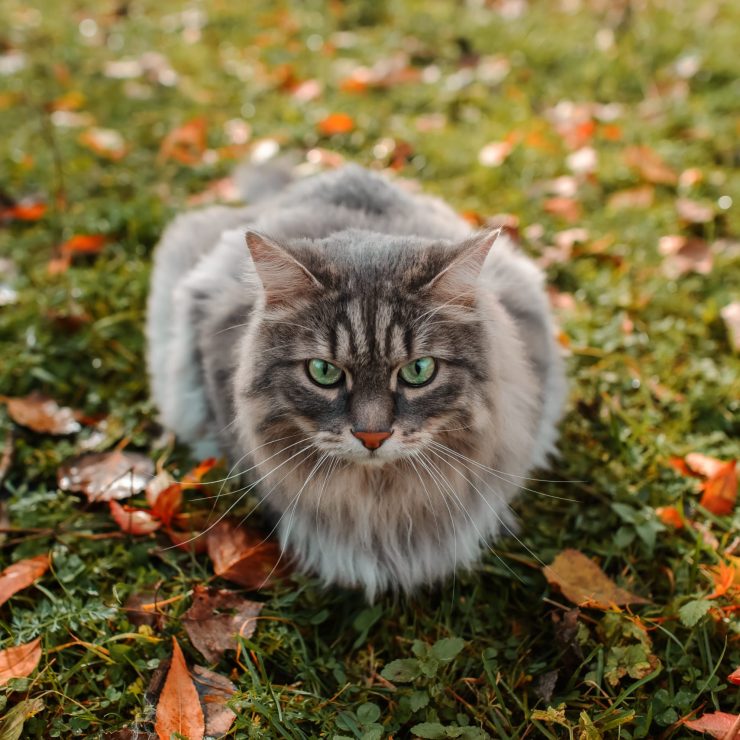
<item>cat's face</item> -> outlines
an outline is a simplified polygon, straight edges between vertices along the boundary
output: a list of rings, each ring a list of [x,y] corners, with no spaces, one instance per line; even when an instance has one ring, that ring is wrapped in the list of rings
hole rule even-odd
[[[340,240],[279,246],[259,235],[248,235],[254,263],[265,290],[265,308],[251,341],[253,370],[246,397],[254,402],[256,440],[266,441],[299,436],[332,458],[376,466],[413,456],[433,442],[473,434],[489,402],[486,391],[489,372],[488,329],[475,311],[474,282],[494,237],[491,233],[457,246],[433,244],[357,232]]]

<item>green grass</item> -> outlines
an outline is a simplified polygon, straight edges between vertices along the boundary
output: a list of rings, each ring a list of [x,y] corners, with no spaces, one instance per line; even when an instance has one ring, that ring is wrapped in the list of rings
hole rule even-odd
[[[728,596],[689,628],[678,609],[714,589],[704,567],[715,565],[740,530],[740,511],[719,518],[697,508],[696,484],[666,466],[667,457],[698,451],[725,459],[738,458],[739,371],[719,310],[740,295],[737,120],[740,9],[732,2],[634,3],[630,14],[609,3],[588,3],[572,14],[541,1],[508,21],[479,2],[212,2],[188,6],[203,9],[201,37],[191,44],[183,32],[183,5],[175,2],[45,2],[33,5],[7,0],[0,11],[0,47],[24,52],[25,68],[0,78],[0,145],[3,198],[40,197],[51,207],[38,223],[9,222],[0,228],[0,254],[16,264],[18,303],[0,308],[0,390],[16,397],[37,389],[109,422],[101,450],[128,439],[129,448],[163,454],[145,379],[142,330],[151,252],[164,225],[188,197],[231,170],[230,159],[189,166],[156,158],[166,132],[197,116],[207,117],[209,148],[226,146],[225,121],[245,117],[255,139],[274,136],[286,149],[325,146],[367,166],[386,165],[379,139],[408,142],[411,152],[399,172],[466,211],[515,214],[533,256],[574,225],[589,230],[586,243],[548,270],[553,285],[575,297],[575,308],[560,316],[569,344],[572,393],[554,476],[586,483],[535,485],[540,491],[575,502],[525,492],[517,504],[522,540],[502,539],[479,571],[417,598],[363,605],[357,595],[298,578],[264,594],[266,618],[246,645],[252,659],[236,663],[230,653],[216,668],[237,684],[235,737],[411,737],[414,725],[440,722],[449,737],[688,737],[674,722],[692,712],[740,711],[740,697],[725,677],[740,664],[740,623]],[[16,427],[3,504],[13,528],[1,544],[2,564],[51,550],[54,567],[39,583],[0,607],[0,648],[41,635],[45,652],[37,673],[0,689],[4,712],[25,696],[43,698],[44,711],[26,722],[24,737],[94,737],[150,716],[144,691],[177,635],[191,664],[204,661],[188,643],[179,620],[190,600],[173,601],[161,631],[135,627],[120,608],[130,594],[156,586],[162,599],[179,596],[210,577],[207,559],[161,548],[163,539],[90,536],[114,531],[107,511],[56,489],[55,470],[89,434],[50,439]],[[563,101],[620,105],[617,140],[599,123],[593,141],[599,167],[577,190],[583,216],[574,224],[547,212],[541,182],[566,174],[568,149],[547,112]],[[593,556],[618,583],[652,600],[649,605],[614,613],[585,610],[569,629],[567,600],[548,586],[539,568],[567,546]],[[617,210],[606,205],[610,194],[641,183],[622,153],[630,144],[651,147],[678,173],[697,167],[701,181],[657,186],[650,208]],[[356,94],[341,89],[342,64],[371,64],[404,52],[425,79]],[[712,272],[666,278],[657,240],[668,233],[695,236],[717,244]],[[52,109],[73,100],[95,125],[120,131],[129,150],[118,163],[97,155],[78,140],[84,127],[60,127]],[[105,62],[154,51],[165,55],[178,77],[175,86],[105,76]],[[56,276],[46,266],[63,240],[77,233],[107,235],[105,251]],[[488,83],[462,66],[464,49],[509,60],[504,79]],[[659,521],[655,507],[676,505],[717,537],[716,548],[692,528],[672,531]],[[686,225],[675,212],[679,195],[707,202],[716,214],[710,223]],[[354,132],[329,138],[318,135],[316,123],[330,112],[348,112],[357,123]],[[482,145],[520,136],[509,158],[497,169],[478,164]],[[281,83],[287,73],[324,83],[319,98],[299,103]],[[451,636],[465,641],[455,658],[439,662],[428,646]],[[391,685],[379,675],[394,660],[402,660],[412,680]],[[179,448],[165,460],[175,474],[189,469],[188,451]],[[680,59],[698,60],[697,74],[682,80],[675,69]],[[422,132],[419,118],[444,115],[442,128]],[[0,435],[12,425],[0,406]],[[716,205],[723,195],[735,202],[729,210]],[[90,644],[55,650],[75,638]],[[89,317],[74,328],[63,317]]]

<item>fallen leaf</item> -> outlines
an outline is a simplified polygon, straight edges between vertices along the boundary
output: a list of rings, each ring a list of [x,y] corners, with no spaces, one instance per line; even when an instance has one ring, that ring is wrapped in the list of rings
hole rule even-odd
[[[735,352],[740,352],[740,301],[735,301],[725,306],[720,310],[720,314],[726,326],[730,345]]]
[[[684,527],[683,517],[677,508],[672,506],[667,506],[665,507],[660,507],[656,508],[656,513],[661,522],[676,529],[680,529]]]
[[[185,490],[199,486],[203,477],[219,463],[218,458],[209,458],[200,462],[195,468],[184,475],[181,482],[182,487]]]
[[[646,209],[652,206],[654,199],[655,190],[653,186],[648,184],[644,184],[636,187],[617,191],[610,196],[607,202],[607,207],[614,210],[633,209]]]
[[[0,686],[6,685],[11,678],[23,678],[28,676],[36,669],[41,657],[40,636],[28,643],[8,648],[0,652]]]
[[[173,159],[183,164],[190,165],[197,164],[201,161],[206,148],[207,138],[207,127],[206,118],[198,117],[187,122],[181,126],[170,131],[161,142],[158,158],[160,162]]]
[[[321,134],[327,136],[348,133],[354,130],[355,125],[352,117],[345,113],[333,113],[321,120],[316,126]]]
[[[33,222],[41,219],[45,214],[47,210],[47,205],[42,202],[29,202],[27,203],[19,203],[9,207],[0,210],[0,220],[14,220],[26,222]]]
[[[712,593],[707,596],[707,599],[714,599],[722,596],[735,587],[735,581],[739,574],[737,569],[733,561],[729,560],[728,562],[722,561],[716,566],[707,569],[713,580],[715,587]]]
[[[185,531],[175,530],[168,527],[164,529],[165,532],[174,546],[181,550],[188,552],[192,552],[195,554],[201,554],[207,552],[208,547],[206,538],[201,531]]]
[[[740,685],[740,666],[729,675],[727,680],[731,683],[735,685]]]
[[[173,518],[179,511],[183,503],[182,486],[178,483],[173,483],[161,492],[157,497],[152,507],[152,515],[160,520],[166,526],[170,526]]]
[[[708,734],[712,737],[721,740],[737,740],[740,736],[740,715],[735,715],[723,712],[715,712],[706,714],[695,720],[686,721],[684,725],[692,730]]]
[[[110,513],[112,517],[122,531],[128,534],[137,535],[144,535],[149,534],[161,528],[162,522],[152,514],[149,510],[122,505],[114,500],[109,500]]]
[[[188,206],[193,206],[204,205],[212,203],[233,203],[241,201],[241,193],[237,184],[232,177],[224,177],[212,182],[202,191],[188,197],[187,202]]]
[[[127,147],[124,139],[120,132],[112,129],[94,127],[86,130],[80,136],[80,142],[98,155],[113,161],[118,161],[122,159],[127,152]]]
[[[283,574],[284,568],[279,567],[282,554],[278,543],[266,539],[258,532],[237,527],[226,521],[222,521],[207,534],[208,553],[213,563],[214,572],[225,579],[241,585],[250,590],[257,590],[268,585],[273,578]]]
[[[73,409],[59,406],[56,401],[40,393],[34,393],[28,396],[12,398],[4,398],[10,417],[18,424],[39,433],[58,435],[66,435],[78,432],[81,428]]]
[[[721,470],[725,463],[724,461],[699,453],[690,453],[685,456],[685,463],[692,472],[701,476],[708,477],[715,475]]]
[[[222,737],[228,732],[236,718],[235,713],[225,705],[236,691],[236,686],[226,678],[207,669],[196,665],[193,669],[193,681],[199,697],[204,715],[205,725],[205,734],[209,737]]]
[[[0,604],[4,603],[16,593],[30,585],[43,575],[48,569],[50,563],[48,553],[21,560],[5,568],[0,575]]]
[[[73,236],[69,239],[60,245],[60,251],[63,256],[89,255],[99,253],[107,241],[107,237],[103,235],[97,235],[79,234]]]
[[[580,220],[582,216],[582,209],[580,204],[576,199],[565,197],[552,197],[545,200],[543,204],[544,210],[553,215],[560,217],[569,222],[576,222]]]
[[[675,235],[668,235],[660,238],[658,247],[659,253],[665,257],[663,268],[666,275],[670,278],[674,279],[690,272],[695,272],[706,275],[711,272],[713,263],[712,254],[708,243],[704,239]]]
[[[202,740],[205,735],[204,715],[200,705],[198,693],[189,673],[181,648],[173,636],[173,652],[171,664],[156,709],[155,731],[159,740],[170,740],[172,733],[177,733],[192,740]]]
[[[626,163],[638,172],[645,181],[655,184],[675,185],[678,181],[678,174],[666,164],[664,160],[651,148],[644,146],[633,146],[625,149],[624,156]]]
[[[32,717],[42,711],[44,707],[43,699],[39,698],[27,699],[21,701],[10,709],[3,719],[0,725],[0,740],[20,740],[23,734],[23,728],[26,720]]]
[[[723,516],[731,514],[735,507],[737,496],[737,482],[736,460],[728,461],[702,484],[702,496],[700,500],[700,505],[717,516]]]
[[[57,473],[58,486],[63,490],[83,493],[92,502],[126,499],[144,490],[154,473],[154,466],[151,460],[143,454],[115,451],[100,453],[89,453],[70,459],[61,466]]]
[[[505,141],[493,142],[487,144],[479,150],[478,160],[481,165],[487,167],[498,167],[507,159],[513,148],[513,142],[506,140]]]
[[[714,208],[710,205],[686,198],[678,198],[675,203],[677,212],[680,218],[689,223],[708,223],[714,220]]]
[[[570,601],[580,606],[588,606],[593,608],[608,609],[616,605],[650,603],[645,599],[616,586],[590,558],[575,549],[567,549],[559,553],[551,565],[545,567],[543,571],[546,578],[551,585],[555,585]]]
[[[196,585],[193,594],[193,604],[182,617],[183,625],[192,643],[209,662],[216,663],[220,660],[224,651],[238,648],[237,636],[248,638],[254,633],[256,626],[256,618],[264,604],[246,599],[232,591]]]

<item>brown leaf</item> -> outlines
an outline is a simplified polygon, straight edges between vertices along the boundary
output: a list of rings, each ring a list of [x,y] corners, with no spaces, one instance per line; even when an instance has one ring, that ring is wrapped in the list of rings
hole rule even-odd
[[[21,678],[29,676],[36,668],[41,658],[41,649],[40,642],[42,638],[38,637],[29,643],[23,644],[0,651],[0,686],[6,685],[11,678]]]
[[[201,531],[186,531],[174,530],[168,527],[164,529],[172,544],[177,548],[186,552],[191,552],[195,554],[201,554],[207,552],[207,543],[206,538]]]
[[[236,717],[235,713],[226,706],[226,702],[231,698],[236,691],[235,685],[226,678],[200,666],[193,666],[193,680],[200,699],[205,721],[205,734],[210,737],[221,737],[229,731]]]
[[[677,212],[680,218],[689,223],[708,223],[714,220],[714,208],[710,205],[686,198],[678,198],[675,203]]]
[[[33,717],[44,709],[44,703],[43,699],[36,697],[36,698],[23,700],[14,705],[7,713],[0,724],[0,740],[19,740],[23,735],[23,729],[25,722],[28,718]]]
[[[354,121],[351,116],[345,113],[333,113],[321,120],[316,126],[321,134],[327,136],[348,133],[354,129],[355,125]]]
[[[700,504],[706,509],[716,515],[723,516],[731,514],[734,509],[737,498],[737,482],[736,461],[732,460],[722,464],[720,468],[703,483]]]
[[[727,329],[730,346],[736,352],[740,352],[740,301],[735,301],[725,306],[720,310],[720,314],[724,322]]]
[[[142,491],[154,474],[154,466],[151,460],[142,454],[115,451],[102,453],[89,453],[70,459],[61,466],[57,473],[58,486],[63,490],[84,493],[91,502],[126,499]]]
[[[624,156],[626,163],[638,172],[645,181],[655,184],[675,185],[678,181],[678,174],[666,164],[664,160],[651,148],[644,146],[633,146],[625,149]]]
[[[122,505],[114,500],[110,500],[109,504],[111,516],[123,532],[134,535],[142,535],[149,534],[161,528],[162,522],[152,514],[149,510]]]
[[[225,651],[237,648],[237,636],[248,638],[254,633],[256,626],[256,618],[264,604],[245,599],[236,593],[228,590],[216,589],[198,585],[194,588],[192,605],[182,617],[185,629],[192,643],[209,662],[215,663],[219,661]]]
[[[24,397],[4,398],[9,415],[15,422],[36,432],[57,435],[65,435],[78,432],[81,428],[73,409],[59,406],[56,401],[40,393],[34,393]]]
[[[709,274],[712,269],[713,262],[711,250],[707,242],[703,239],[674,235],[660,237],[658,248],[660,253],[665,257],[663,265],[664,271],[667,276],[674,279],[690,272],[696,272],[700,274]]]
[[[48,553],[21,560],[5,568],[0,575],[0,604],[4,603],[16,593],[32,584],[48,570],[50,563]]]
[[[171,665],[157,705],[155,728],[159,740],[170,740],[172,733],[177,733],[192,740],[202,740],[205,735],[205,725],[203,712],[201,708],[197,691],[189,673],[183,654],[175,638],[173,636],[173,652]]]
[[[550,566],[546,566],[543,571],[546,578],[550,584],[558,587],[565,597],[577,605],[607,610],[615,605],[650,603],[645,599],[618,587],[589,557],[574,549],[566,549],[557,556]]]
[[[199,117],[187,122],[183,125],[170,131],[162,141],[158,156],[159,162],[173,159],[183,164],[190,165],[198,164],[201,160],[206,147],[207,124],[205,118]]]
[[[694,731],[708,734],[712,737],[721,740],[738,740],[740,737],[740,715],[735,715],[723,712],[715,712],[706,714],[695,720],[685,721],[685,726]]]
[[[608,208],[615,210],[632,209],[645,209],[651,207],[653,203],[655,190],[653,186],[648,184],[644,184],[636,187],[618,191],[612,194],[609,198],[607,204]]]
[[[547,198],[543,204],[544,210],[553,215],[560,217],[569,222],[576,222],[580,220],[582,216],[582,209],[580,204],[577,200],[567,197],[556,197]]]
[[[237,527],[226,521],[222,521],[211,530],[207,537],[208,554],[213,563],[214,571],[217,575],[252,590],[257,590],[268,585],[272,579],[283,574],[285,569],[279,566],[281,562],[281,551],[278,543],[266,539],[258,532]]]

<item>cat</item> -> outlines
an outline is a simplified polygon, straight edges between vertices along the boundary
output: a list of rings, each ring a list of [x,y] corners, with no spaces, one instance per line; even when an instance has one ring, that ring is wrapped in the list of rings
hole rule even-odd
[[[213,206],[180,215],[166,229],[155,252],[147,319],[148,365],[152,394],[163,424],[202,457],[224,452],[263,502],[276,516],[281,546],[304,570],[318,574],[325,583],[362,588],[370,601],[386,590],[408,592],[474,565],[491,539],[513,529],[509,503],[534,467],[543,466],[554,451],[568,386],[540,269],[505,236],[492,229],[476,232],[441,199],[408,192],[384,177],[353,165],[292,181],[273,167],[251,172],[248,207]]]

